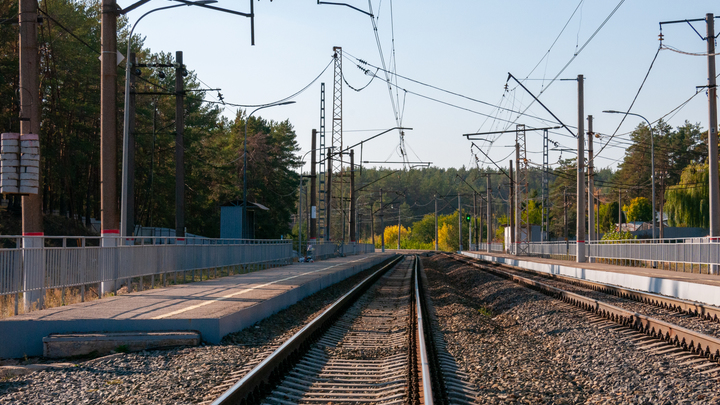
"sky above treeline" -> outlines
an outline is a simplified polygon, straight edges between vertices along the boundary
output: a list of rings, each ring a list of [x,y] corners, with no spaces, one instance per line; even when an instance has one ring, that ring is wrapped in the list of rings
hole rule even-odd
[[[347,0],[348,4],[374,16],[341,5],[319,5],[313,0],[255,0],[255,46],[251,45],[250,18],[192,6],[163,10],[147,16],[134,28],[153,52],[184,52],[184,62],[208,88],[220,88],[225,102],[241,105],[259,105],[283,99],[303,89],[294,99],[295,104],[264,109],[256,114],[268,119],[291,121],[296,131],[303,154],[310,150],[311,130],[320,128],[320,85],[325,82],[327,147],[331,143],[333,109],[333,46],[343,47],[343,77],[342,102],[343,144],[349,146],[395,126],[408,127],[402,148],[398,131],[392,131],[363,145],[362,160],[376,162],[423,161],[443,168],[492,164],[462,134],[515,129],[517,124],[538,128],[558,126],[558,120],[569,128],[550,130],[550,165],[575,156],[578,117],[578,75],[584,75],[585,114],[594,116],[595,150],[603,148],[595,166],[615,168],[623,158],[629,134],[643,119],[630,116],[619,126],[623,115],[605,114],[602,110],[628,110],[647,74],[647,78],[631,110],[653,122],[661,118],[676,128],[687,120],[708,129],[708,109],[707,86],[706,25],[704,21],[662,25],[663,50],[659,38],[661,21],[704,19],[707,13],[720,13],[718,1],[622,0],[505,1]],[[514,151],[515,132],[492,135],[474,143],[504,168]],[[542,164],[542,131],[527,131],[527,149],[531,164]],[[251,0],[219,0],[213,6],[248,13]],[[146,12],[169,4],[165,1],[154,0],[128,14],[131,25]],[[224,114],[232,119],[241,107],[225,105]],[[219,101],[217,91],[207,92],[206,100]],[[394,163],[372,163],[367,166],[401,167]],[[128,7],[135,0],[118,0],[119,7]],[[527,92],[508,76],[509,72],[527,88]],[[531,92],[538,97],[546,109],[532,99]]]

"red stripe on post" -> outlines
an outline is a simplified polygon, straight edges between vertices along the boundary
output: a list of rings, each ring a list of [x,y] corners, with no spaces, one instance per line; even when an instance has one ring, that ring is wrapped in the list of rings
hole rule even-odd
[[[115,229],[108,229],[107,230],[103,230],[102,229],[101,234],[119,234],[119,230]]]
[[[24,231],[23,236],[44,236],[44,232],[25,232]]]
[[[577,243],[585,243],[585,241],[584,240],[581,240],[577,241]]]

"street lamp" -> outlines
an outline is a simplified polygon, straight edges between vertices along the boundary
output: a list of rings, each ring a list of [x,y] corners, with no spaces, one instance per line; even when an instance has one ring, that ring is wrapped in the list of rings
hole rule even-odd
[[[300,176],[298,196],[298,201],[299,211],[298,222],[299,226],[298,233],[298,255],[302,254],[301,253],[302,241],[302,226],[303,222],[302,215],[302,181],[303,183],[302,168],[300,171]],[[323,148],[316,148],[310,150],[303,155],[301,159],[301,169],[304,164],[304,160],[309,153],[322,149]],[[335,146],[327,148],[328,149],[334,149]]]
[[[652,238],[655,239],[656,231],[655,218],[656,214],[655,207],[655,181],[654,158],[654,137],[651,122],[643,116],[639,114],[627,112],[623,112],[614,110],[606,110],[602,113],[607,113],[622,114],[636,116],[641,118],[647,122],[650,130],[651,152],[651,170],[652,192]],[[659,219],[662,221],[662,218]]]
[[[127,236],[127,227],[128,221],[127,217],[128,203],[128,188],[130,179],[128,178],[129,152],[129,139],[130,103],[130,76],[131,74],[130,57],[132,37],[134,30],[139,22],[148,15],[155,12],[168,9],[192,5],[201,6],[218,2],[216,0],[200,0],[196,1],[189,1],[179,4],[157,8],[149,11],[144,14],[134,23],[127,39],[126,68],[124,106],[123,152],[122,165],[121,215],[121,224],[120,235],[124,237]],[[129,11],[130,9],[125,10],[125,12]]]
[[[245,122],[244,150],[243,159],[243,205],[241,223],[241,235],[244,239],[245,233],[245,221],[247,209],[247,178],[246,174],[247,170],[247,130],[248,122],[251,116],[256,112],[262,109],[278,106],[286,105],[295,103],[295,101],[284,101],[286,102],[275,103],[262,106],[259,107],[254,110],[246,117]]]

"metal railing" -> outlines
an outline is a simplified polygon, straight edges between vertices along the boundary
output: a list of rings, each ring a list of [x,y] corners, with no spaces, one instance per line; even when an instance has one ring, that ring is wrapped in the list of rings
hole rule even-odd
[[[588,243],[588,257],[603,259],[650,261],[669,263],[686,263],[702,265],[720,264],[720,243],[707,238],[690,238],[686,239],[639,239],[612,241],[595,241]]]
[[[307,254],[315,260],[320,260],[336,256],[364,254],[367,253],[373,253],[375,249],[374,245],[370,244],[353,242],[343,243],[331,241],[310,241],[308,245],[312,247],[311,254]]]
[[[707,238],[684,238],[682,239],[640,239],[593,241],[584,243],[585,255],[589,261],[629,266],[648,267],[657,267],[670,270],[709,273],[712,266],[720,264],[720,241]],[[529,255],[570,260],[575,260],[577,248],[576,241],[536,242],[529,243]]]
[[[159,237],[130,238],[110,237],[38,237],[0,236],[3,247],[14,243],[14,247],[0,248],[0,296],[54,288],[61,288],[115,281],[124,279],[195,270],[214,269],[230,266],[247,265],[258,265],[269,267],[292,262],[292,240],[257,240]],[[38,247],[22,247],[25,238],[25,245]]]

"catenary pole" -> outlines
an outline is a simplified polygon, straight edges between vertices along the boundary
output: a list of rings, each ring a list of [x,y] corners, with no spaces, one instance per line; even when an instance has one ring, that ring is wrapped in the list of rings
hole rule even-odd
[[[312,147],[311,158],[311,177],[310,200],[311,207],[309,235],[311,241],[316,241],[317,235],[317,194],[316,157],[316,148],[317,130],[313,129],[312,134],[311,149]]]
[[[458,193],[458,228],[459,248],[459,252],[462,252],[463,248],[462,243],[462,223],[461,202],[461,198],[459,190]]]
[[[716,79],[714,15],[711,13],[706,14],[707,36],[708,68],[708,98],[709,120],[709,143],[709,180],[710,237],[711,241],[718,242],[720,234],[720,182],[718,176],[718,153],[717,112],[717,96]],[[718,274],[719,267],[716,264],[711,266],[711,274]]]
[[[593,119],[592,115],[587,116],[588,126],[587,137],[588,147],[588,171],[587,175],[588,181],[588,237],[588,241],[596,241],[595,226],[595,211],[594,206],[595,202],[594,195],[594,173],[593,136],[594,138],[593,129]]]
[[[577,188],[576,192],[577,196],[577,210],[576,233],[576,249],[577,253],[576,258],[576,262],[585,262],[585,191],[584,164],[584,132],[585,134],[584,123],[585,119],[584,114],[584,79],[583,75],[578,75],[577,79],[578,85],[578,121],[577,144]]]
[[[20,131],[22,135],[31,134],[40,134],[40,115],[39,72],[39,59],[37,35],[37,28],[38,6],[36,0],[19,0],[19,44],[20,48],[19,57],[19,92],[21,112]],[[38,177],[38,193],[21,196],[23,245],[27,248],[42,248],[44,244],[43,238],[44,234],[42,220],[42,179]],[[42,308],[45,291],[42,287],[44,278],[45,266],[44,256],[36,255],[24,255],[24,273],[23,286],[26,291],[23,295],[23,299],[25,311],[29,312],[33,303],[36,303],[38,308]]]
[[[175,146],[175,162],[176,168],[175,191],[176,221],[176,237],[180,238],[184,238],[185,234],[185,208],[184,175],[185,175],[184,162],[184,71],[182,51],[176,51],[176,76],[175,80],[176,108],[175,125],[176,129]]]
[[[116,100],[117,88],[117,5],[115,0],[102,0],[101,29],[101,80],[100,84],[101,100],[100,138],[101,148],[100,159],[101,185],[101,225],[102,247],[115,247],[120,228],[118,213],[117,176],[117,104]],[[101,282],[99,296],[103,295],[116,287],[116,282]]]
[[[437,198],[437,194],[435,194],[434,197],[435,213],[434,220],[435,240],[435,251],[438,251],[438,219]]]

